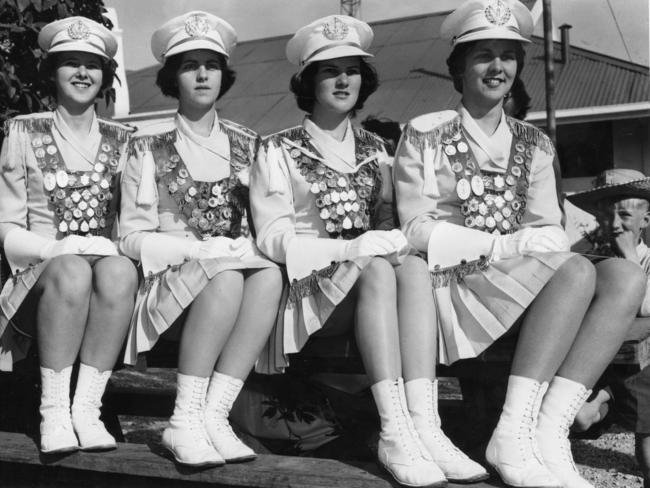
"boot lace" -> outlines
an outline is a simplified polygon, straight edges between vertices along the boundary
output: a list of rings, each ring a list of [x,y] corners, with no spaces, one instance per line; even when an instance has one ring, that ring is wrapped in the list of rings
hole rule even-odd
[[[429,427],[429,431],[437,442],[439,446],[445,450],[447,454],[456,457],[466,457],[452,442],[445,434],[441,427],[441,420],[437,411],[437,393],[433,387],[426,391],[427,420]]]
[[[532,459],[536,460],[539,464],[543,464],[543,460],[536,438],[537,417],[540,409],[543,396],[537,392],[532,392],[527,400],[525,414],[526,421],[520,423],[517,437],[520,451],[523,460]]]
[[[396,412],[398,412],[396,423],[399,434],[400,442],[406,454],[413,460],[422,457],[427,457],[424,453],[425,448],[422,444],[406,405],[406,400],[400,394],[398,387],[392,389],[391,394],[391,398]]]
[[[577,473],[578,471],[572,456],[570,439],[568,437],[570,427],[579,409],[586,398],[586,395],[580,395],[574,397],[571,401],[568,408],[564,412],[560,420],[560,422],[556,432],[558,442],[563,461],[569,465],[573,471]]]

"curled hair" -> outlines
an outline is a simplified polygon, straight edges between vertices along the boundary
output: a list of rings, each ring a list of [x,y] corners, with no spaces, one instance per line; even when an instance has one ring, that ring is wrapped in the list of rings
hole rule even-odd
[[[163,95],[178,99],[179,97],[179,91],[177,77],[178,71],[181,65],[183,53],[178,53],[165,59],[165,64],[157,71],[156,84],[160,89]],[[236,72],[228,66],[226,57],[223,54],[214,52],[217,54],[222,75],[220,90],[217,99],[222,98],[233,85],[236,79]]]
[[[452,51],[446,61],[449,73],[452,78],[454,87],[457,92],[463,93],[462,78],[465,70],[467,53],[480,41],[472,41],[470,42],[457,44]],[[515,54],[517,65],[516,75],[518,78],[524,66],[525,53],[521,43],[513,40],[515,47]]]
[[[293,75],[290,81],[290,89],[295,95],[298,107],[310,115],[313,111],[315,103],[315,78],[318,68],[319,62],[314,62],[306,67],[301,73],[297,73]],[[357,111],[363,108],[363,105],[370,95],[376,91],[379,85],[378,75],[376,69],[362,58],[360,58],[360,63],[361,85],[358,98],[352,110],[353,117]]]
[[[61,63],[61,59],[65,52],[56,52],[48,55],[40,64],[39,69],[39,74],[41,78],[46,84],[46,90],[48,95],[56,98],[57,92],[56,82],[54,80],[55,73]],[[101,64],[102,74],[102,82],[96,98],[102,98],[106,90],[112,87],[116,75],[117,63],[112,59],[107,59],[101,56],[96,55]]]

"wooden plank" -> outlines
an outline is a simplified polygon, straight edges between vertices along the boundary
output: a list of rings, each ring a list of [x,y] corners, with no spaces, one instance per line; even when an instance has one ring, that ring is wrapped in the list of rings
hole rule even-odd
[[[389,488],[395,486],[394,482],[373,463],[352,463],[334,460],[271,455],[259,455],[257,459],[249,463],[231,464],[222,467],[206,469],[193,469],[180,467],[161,455],[159,447],[139,444],[119,444],[118,450],[101,453],[75,453],[64,456],[44,456],[39,453],[33,440],[22,434],[0,432],[0,466],[31,466],[33,471],[40,469],[51,469],[56,475],[58,483],[66,471],[78,481],[85,476],[91,478],[102,472],[107,477],[119,475],[123,478],[119,486],[145,486],[136,479],[176,480],[180,483],[192,482],[196,486],[260,488],[275,488],[292,486],[306,488]],[[471,486],[478,488],[503,486],[497,483],[479,483]],[[450,488],[462,485],[449,484]],[[127,481],[133,477],[133,485]]]

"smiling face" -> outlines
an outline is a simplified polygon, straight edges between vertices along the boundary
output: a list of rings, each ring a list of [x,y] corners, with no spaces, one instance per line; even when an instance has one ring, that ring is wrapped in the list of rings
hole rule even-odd
[[[467,53],[465,57],[465,66],[462,76],[462,95],[464,106],[478,106],[486,108],[492,107],[503,102],[505,96],[509,93],[517,73],[516,41],[494,39],[478,41]]]
[[[177,73],[179,107],[181,111],[194,110],[204,111],[212,109],[218,97],[221,86],[222,74],[222,58],[218,53],[208,50],[195,50],[182,53],[182,58]]]
[[[53,78],[56,88],[58,104],[68,107],[87,107],[93,104],[101,89],[103,77],[101,58],[97,55],[84,52],[71,51],[58,53],[57,64]]]
[[[339,114],[347,114],[353,110],[358,99],[362,81],[361,73],[360,60],[359,56],[352,56],[328,60],[319,61],[314,80],[314,96],[316,101],[314,105],[314,111],[319,111],[333,112]]]
[[[623,232],[631,232],[634,238],[634,242],[639,242],[643,231],[650,223],[649,201],[635,198],[621,198],[621,199],[599,202],[598,209],[597,219],[599,223],[604,229],[606,234],[615,238]]]

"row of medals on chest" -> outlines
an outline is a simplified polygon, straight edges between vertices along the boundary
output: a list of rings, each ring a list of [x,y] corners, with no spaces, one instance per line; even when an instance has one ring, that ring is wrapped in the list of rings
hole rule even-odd
[[[185,208],[189,207],[191,216],[188,223],[191,227],[207,230],[215,220],[218,214],[221,218],[228,220],[232,215],[232,209],[225,205],[230,203],[231,199],[229,189],[230,178],[225,178],[216,182],[202,182],[199,188],[192,184],[186,188],[181,200]],[[175,178],[171,178],[167,183],[168,192],[173,196],[178,192],[180,187],[187,184],[190,176],[186,167],[180,167],[177,172]],[[166,167],[168,172],[173,171],[181,161],[180,156],[174,154],[169,157]]]
[[[524,171],[521,166],[531,164],[526,162],[526,157],[532,157],[532,148],[527,148],[521,143],[516,143],[515,147],[514,164],[510,166],[507,174],[477,174],[476,164],[471,160],[467,161],[465,165],[457,161],[452,164],[452,171],[457,175],[456,193],[463,202],[461,206],[461,211],[465,217],[465,226],[507,231],[511,230],[523,205],[516,197],[516,186]],[[468,146],[464,141],[460,141],[460,134],[455,138],[445,141],[445,153],[451,157],[468,152]]]
[[[63,233],[80,231],[85,233],[98,228],[103,228],[107,225],[104,216],[106,203],[113,196],[109,190],[112,176],[108,169],[117,167],[118,161],[115,157],[111,158],[109,154],[113,149],[111,145],[105,142],[100,145],[100,152],[94,165],[92,171],[69,173],[61,167],[58,150],[51,136],[47,134],[40,138],[35,138],[32,142],[38,165],[43,173],[43,185],[45,190],[50,193],[49,201],[55,205],[55,213],[60,220],[58,227],[59,232]]]
[[[302,164],[300,171],[310,185],[310,192],[316,196],[316,205],[320,210],[319,215],[326,225],[326,231],[330,233],[355,228],[360,229],[364,227],[364,217],[367,207],[365,200],[370,196],[375,183],[372,177],[368,175],[358,174],[353,177],[359,186],[358,191],[353,188],[351,182],[345,177],[326,167],[319,162],[315,168],[311,168],[306,164]],[[293,159],[299,158],[302,153],[297,149],[293,149],[290,154]],[[363,171],[363,167],[359,172]]]

